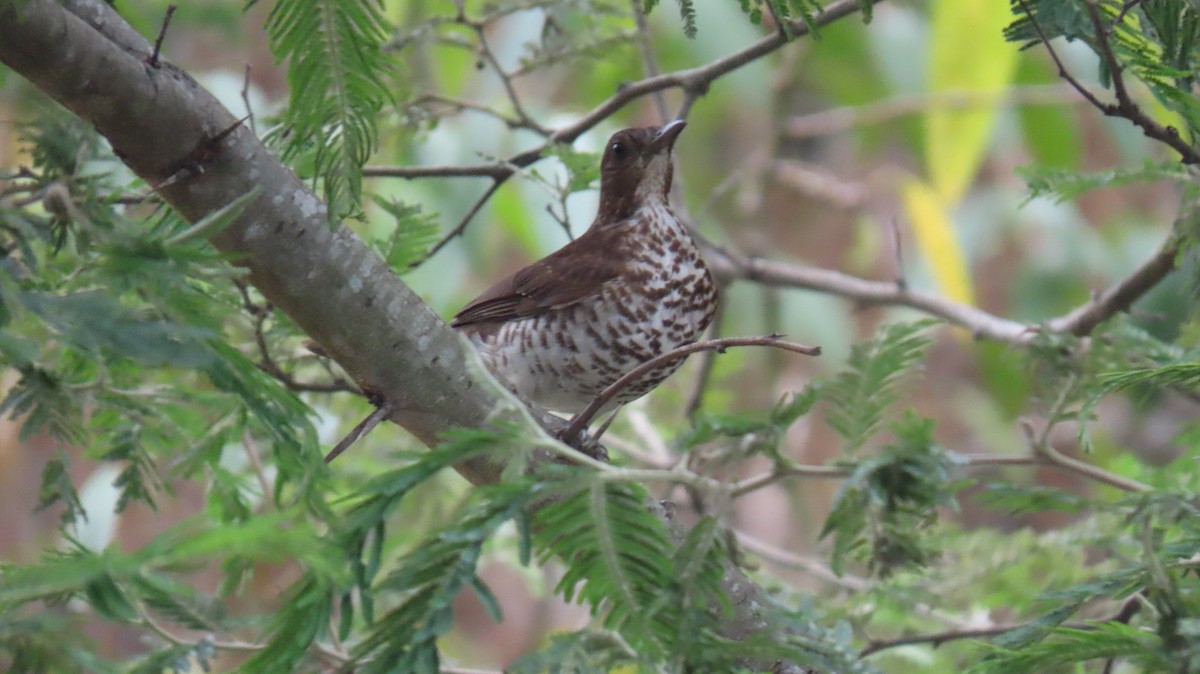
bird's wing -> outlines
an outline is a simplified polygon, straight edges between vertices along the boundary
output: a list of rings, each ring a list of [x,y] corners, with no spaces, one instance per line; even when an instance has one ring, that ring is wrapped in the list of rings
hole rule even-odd
[[[598,248],[618,243],[605,240],[609,237],[590,229],[584,235],[548,256],[498,282],[457,313],[451,323],[454,328],[479,323],[499,323],[537,316],[552,310],[568,306],[600,291],[603,286],[621,273],[622,263],[613,249]]]

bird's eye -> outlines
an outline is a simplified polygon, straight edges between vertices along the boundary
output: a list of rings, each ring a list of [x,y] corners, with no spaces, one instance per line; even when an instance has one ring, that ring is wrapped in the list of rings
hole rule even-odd
[[[628,149],[626,145],[620,142],[613,142],[610,146],[610,151],[615,159],[624,159],[628,154]]]

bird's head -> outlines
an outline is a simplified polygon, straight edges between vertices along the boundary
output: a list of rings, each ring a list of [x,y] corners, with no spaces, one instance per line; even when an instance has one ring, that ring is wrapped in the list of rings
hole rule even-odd
[[[687,123],[680,118],[660,127],[629,128],[615,133],[606,144],[601,166],[601,187],[599,220],[619,220],[631,216],[641,205],[667,204],[673,176],[672,151],[676,139]]]

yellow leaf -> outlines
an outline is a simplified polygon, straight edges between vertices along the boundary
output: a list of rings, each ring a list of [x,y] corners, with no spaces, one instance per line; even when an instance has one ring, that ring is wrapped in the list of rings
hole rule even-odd
[[[954,227],[947,215],[948,207],[931,187],[917,179],[910,179],[903,187],[903,195],[906,213],[913,228],[919,251],[931,270],[940,293],[947,298],[960,303],[973,304],[973,290],[964,253],[958,242]]]
[[[1018,53],[1016,44],[1004,41],[1002,30],[1012,19],[1008,0],[940,0],[931,4],[931,42],[929,52],[929,88],[931,92],[954,91],[991,92],[1001,90],[1010,85],[1015,74]],[[994,106],[976,106],[968,110],[932,109],[925,115],[925,151],[927,171],[933,187],[947,205],[957,204],[977,172],[995,123],[998,109]]]

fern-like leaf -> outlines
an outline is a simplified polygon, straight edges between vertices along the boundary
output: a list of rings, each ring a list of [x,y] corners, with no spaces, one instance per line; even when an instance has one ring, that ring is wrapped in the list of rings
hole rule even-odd
[[[927,320],[910,323],[900,323],[884,326],[875,337],[853,347],[845,370],[833,378],[824,388],[823,397],[829,404],[826,413],[826,421],[846,440],[846,451],[852,452],[860,448],[868,438],[876,433],[884,419],[886,410],[894,403],[898,395],[896,388],[905,373],[922,358],[930,339],[922,333],[936,322]]]
[[[425,259],[429,250],[437,241],[441,235],[439,225],[435,214],[423,213],[421,206],[392,201],[373,196],[373,200],[396,221],[391,234],[386,241],[377,242],[376,247],[392,269],[402,273]]]
[[[358,211],[361,204],[361,169],[377,146],[377,118],[385,103],[393,99],[383,78],[389,64],[381,47],[391,31],[379,4],[373,0],[280,0],[270,12],[266,25],[276,57],[288,61],[289,106],[284,120],[290,131],[288,154],[315,149],[317,172],[324,182],[324,194],[331,224]]]

